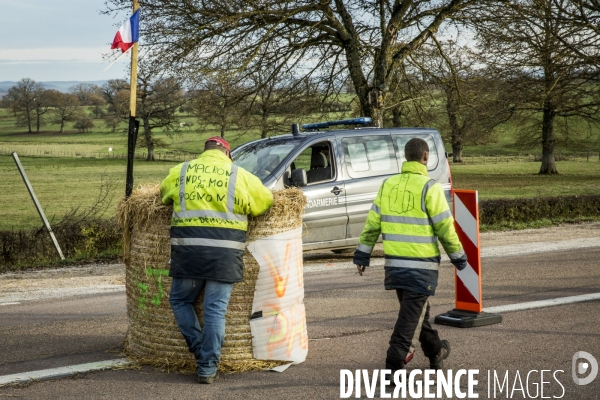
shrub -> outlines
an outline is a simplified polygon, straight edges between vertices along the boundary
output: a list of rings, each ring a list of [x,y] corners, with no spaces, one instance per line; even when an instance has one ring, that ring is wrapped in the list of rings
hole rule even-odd
[[[90,132],[94,125],[93,121],[90,117],[86,115],[83,115],[78,118],[73,127],[77,129],[79,133],[81,133]]]
[[[536,221],[547,220],[554,222],[572,222],[584,220],[600,219],[600,195],[583,195],[576,196],[506,199],[485,200],[480,202],[480,224],[485,225],[493,225],[508,226],[515,224],[531,223]]]
[[[104,181],[101,185],[99,194],[94,204],[90,207],[83,210],[78,207],[72,208],[59,222],[53,221],[51,226],[67,262],[71,262],[84,260],[115,259],[122,254],[122,232],[114,217],[108,218],[103,218],[110,206],[111,193],[115,187],[114,181]],[[60,264],[61,260],[57,252],[46,228],[42,227],[38,229],[0,231],[0,271],[13,270]]]

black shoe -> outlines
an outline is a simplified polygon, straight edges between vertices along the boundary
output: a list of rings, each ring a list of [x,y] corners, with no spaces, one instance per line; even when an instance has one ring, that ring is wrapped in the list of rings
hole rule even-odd
[[[451,348],[450,347],[450,343],[446,340],[442,340],[441,343],[441,349],[437,356],[434,358],[430,358],[430,369],[438,370],[443,368],[443,360],[444,360],[449,356]]]
[[[385,368],[391,370],[393,376],[393,373],[397,370],[404,369],[406,364],[402,361],[393,360],[388,358],[386,358]]]
[[[215,372],[215,373],[209,376],[198,376],[198,383],[203,384],[212,384],[217,377],[217,372]]]

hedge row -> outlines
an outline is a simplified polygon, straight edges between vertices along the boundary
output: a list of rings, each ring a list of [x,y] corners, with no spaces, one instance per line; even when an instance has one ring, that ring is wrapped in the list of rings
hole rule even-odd
[[[600,219],[600,195],[537,198],[484,200],[480,202],[480,223],[488,229],[510,228],[520,224],[527,224],[542,220],[556,222],[569,222]],[[115,259],[122,254],[122,233],[115,220],[95,217],[77,218],[66,216],[61,222],[53,226],[54,233],[68,262],[106,258]],[[46,229],[40,229],[9,231],[0,231],[0,272],[28,268],[61,264],[60,259]]]
[[[513,224],[528,223],[543,220],[549,220],[555,222],[570,222],[600,218],[600,195],[584,195],[580,196],[549,197],[537,198],[502,199],[486,200],[480,202],[480,221],[481,225],[498,226],[505,226]]]
[[[114,218],[108,219],[95,218],[82,220],[64,220],[52,227],[55,235],[67,262],[86,260],[96,260],[104,258],[115,258],[122,253],[122,234]],[[47,230],[43,228],[41,229],[0,231],[0,272],[14,270],[60,264],[61,260]]]

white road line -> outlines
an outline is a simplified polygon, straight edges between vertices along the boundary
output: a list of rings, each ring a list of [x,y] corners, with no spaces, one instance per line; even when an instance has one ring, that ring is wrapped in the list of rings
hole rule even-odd
[[[600,300],[600,293],[592,293],[590,294],[580,295],[536,301],[506,305],[484,308],[483,311],[490,313],[500,313],[513,311],[517,311],[562,305],[595,300]]]
[[[103,361],[69,366],[35,371],[27,372],[16,374],[0,376],[0,386],[9,384],[24,383],[33,381],[55,379],[67,377],[75,375],[75,374],[108,369],[119,366],[124,366],[131,363],[126,359],[114,359]]]

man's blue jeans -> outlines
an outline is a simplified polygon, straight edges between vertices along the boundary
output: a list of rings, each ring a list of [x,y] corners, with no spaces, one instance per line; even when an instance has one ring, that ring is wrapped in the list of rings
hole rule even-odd
[[[233,285],[229,283],[200,279],[173,278],[169,301],[179,328],[187,343],[189,350],[195,355],[197,366],[197,372],[199,376],[210,376],[216,373],[225,332],[225,317]],[[202,331],[194,309],[194,301],[204,287],[204,322]]]

